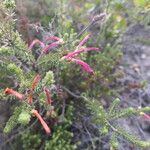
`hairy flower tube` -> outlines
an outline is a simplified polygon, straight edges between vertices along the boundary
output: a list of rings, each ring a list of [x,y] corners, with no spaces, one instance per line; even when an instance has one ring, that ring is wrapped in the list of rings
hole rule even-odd
[[[41,79],[41,77],[38,73],[38,76],[37,74],[33,80],[32,84],[32,88],[31,88],[33,91],[38,84]]]
[[[49,104],[52,105],[50,104],[54,101],[52,101],[50,91],[49,92],[48,87],[47,89],[45,86],[44,91],[46,95],[48,104]]]
[[[81,40],[81,41],[77,47],[77,49],[84,45],[88,40],[91,36],[91,34],[87,34],[89,35],[85,36],[83,40]]]
[[[49,49],[55,48],[56,47],[60,44],[63,44],[59,41],[55,42],[54,42],[51,44],[46,46],[42,49],[42,53],[47,54]]]
[[[45,44],[41,41],[37,39],[33,40],[33,41],[29,47],[29,49],[32,49],[35,44],[37,43],[41,45],[42,49],[42,53],[47,54],[49,49],[56,47],[59,45],[64,43],[64,41],[62,39],[55,36],[49,36],[51,37],[47,37],[45,41],[43,42],[54,41],[56,42],[51,42],[53,43],[47,45]]]
[[[89,48],[83,48],[76,51],[70,53],[63,57],[62,58],[62,59],[66,59],[67,58],[76,56],[76,55],[81,53],[82,52],[95,51],[99,51],[100,49],[99,48],[91,47]]]
[[[31,104],[33,100],[33,92],[35,88],[38,84],[41,79],[41,77],[38,73],[38,76],[37,74],[33,80],[30,93],[29,92],[28,99],[28,103]]]
[[[39,40],[38,39],[34,39],[36,40],[33,40],[29,47],[29,49],[32,49],[35,44],[40,44],[40,45],[43,49],[45,46],[45,44]]]
[[[94,72],[92,68],[86,63],[78,58],[79,59],[73,58],[75,57],[82,52],[94,51],[98,51],[102,49],[94,47],[80,48],[80,47],[84,45],[90,37],[91,36],[90,34],[88,35],[81,41],[77,47],[74,52],[70,52],[70,53],[62,57],[61,60],[64,60],[65,59],[72,62],[76,62],[75,63],[80,65],[84,71],[89,72],[87,73],[93,74]]]
[[[81,60],[79,59],[72,58],[68,59],[72,62],[76,62],[75,63],[80,65],[82,68],[82,69],[91,74],[94,74],[94,71],[93,70],[88,64]]]
[[[24,96],[24,95],[18,92],[13,90],[14,89],[6,88],[4,92],[6,94],[14,96],[20,100],[22,100]]]
[[[33,91],[30,91],[29,95],[28,96],[28,103],[31,104],[32,104],[33,100]]]
[[[36,116],[39,120],[40,122],[47,134],[51,134],[51,130],[41,116],[38,112],[37,110],[33,109],[32,112],[32,114]]]

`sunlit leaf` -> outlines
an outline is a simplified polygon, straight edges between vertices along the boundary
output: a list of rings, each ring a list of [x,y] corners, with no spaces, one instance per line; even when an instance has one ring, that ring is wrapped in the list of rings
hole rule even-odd
[[[134,0],[134,4],[137,6],[141,7],[145,6],[146,2],[146,0]]]

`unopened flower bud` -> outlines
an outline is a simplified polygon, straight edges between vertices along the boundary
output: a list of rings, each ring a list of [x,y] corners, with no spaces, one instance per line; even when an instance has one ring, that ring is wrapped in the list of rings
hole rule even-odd
[[[102,20],[106,17],[106,13],[101,13],[101,14],[94,16],[93,20],[91,21],[94,22],[101,21]]]

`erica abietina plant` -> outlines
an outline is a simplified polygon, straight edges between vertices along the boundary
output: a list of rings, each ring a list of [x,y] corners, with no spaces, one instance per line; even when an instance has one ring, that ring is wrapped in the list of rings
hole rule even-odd
[[[111,148],[116,149],[119,145],[118,137],[122,136],[123,137],[130,142],[141,147],[150,147],[150,143],[136,138],[134,135],[127,132],[117,122],[118,119],[128,117],[132,115],[142,115],[144,118],[149,120],[147,113],[150,112],[150,107],[138,108],[128,108],[120,109],[119,106],[120,100],[116,99],[113,101],[109,108],[105,109],[100,102],[99,98],[112,97],[112,86],[109,84],[113,82],[113,73],[120,57],[117,50],[113,41],[118,35],[118,26],[122,27],[123,24],[119,22],[116,27],[116,17],[112,12],[112,17],[109,21],[114,23],[102,26],[103,31],[101,39],[97,38],[98,42],[103,41],[103,51],[95,46],[87,47],[85,45],[92,36],[92,34],[86,34],[85,38],[78,39],[82,34],[77,35],[70,21],[68,16],[67,11],[63,8],[58,11],[63,10],[62,15],[59,11],[57,17],[58,32],[52,36],[44,37],[40,40],[36,39],[31,42],[29,46],[22,40],[21,36],[17,31],[15,25],[16,21],[14,16],[15,2],[12,0],[4,0],[0,5],[0,72],[0,99],[10,103],[9,107],[12,114],[6,123],[4,129],[5,134],[10,134],[11,137],[6,144],[12,142],[9,140],[14,140],[11,144],[15,143],[14,145],[16,149],[43,149],[47,150],[51,149],[60,150],[76,150],[76,144],[72,142],[73,132],[77,132],[79,138],[80,131],[86,138],[87,134],[77,129],[83,123],[75,124],[79,121],[86,123],[87,118],[87,114],[93,116],[93,126],[100,131],[100,136],[109,136]],[[106,13],[103,13],[93,19],[91,25],[108,17]],[[92,136],[88,133],[88,139],[90,137],[90,144],[96,149],[101,149],[97,145],[93,146],[93,141]],[[78,107],[80,107],[84,115],[73,112],[75,111],[80,111]],[[86,121],[80,120],[80,116],[83,116]],[[69,2],[65,1],[65,5]],[[78,66],[75,68],[71,66]],[[60,5],[62,8],[64,5]],[[73,118],[75,122],[73,124]]]

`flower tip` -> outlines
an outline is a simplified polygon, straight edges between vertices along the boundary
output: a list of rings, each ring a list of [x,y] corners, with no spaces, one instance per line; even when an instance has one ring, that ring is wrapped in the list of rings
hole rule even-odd
[[[38,112],[37,110],[33,109],[31,112],[32,114],[38,118],[45,131],[47,134],[51,134],[51,130],[41,116]]]
[[[90,33],[86,36],[88,39],[92,37],[92,34]]]
[[[101,48],[97,48],[97,51],[101,51],[103,49]]]
[[[96,72],[92,71],[89,73],[94,76],[96,74],[94,73]]]
[[[40,45],[43,49],[45,46],[45,44],[41,41],[37,39],[35,39],[35,41],[34,39],[30,45],[29,46],[30,51],[34,46],[36,44],[40,44]]]
[[[47,103],[51,105],[51,104],[53,101],[51,98],[51,94],[48,88],[44,87],[44,91],[46,95],[47,99]]]
[[[38,113],[38,111],[34,109],[32,109],[31,113],[34,115]]]
[[[63,39],[61,39],[59,40],[60,44],[64,44],[65,42],[64,43]]]
[[[140,116],[141,115],[146,119],[150,121],[150,116],[144,113],[145,112],[140,112]]]
[[[142,112],[140,112],[140,115],[144,115],[144,113]]]
[[[5,94],[8,94],[9,88],[7,87],[4,91]]]
[[[64,56],[60,58],[60,62],[61,61],[66,59],[66,56]]]
[[[48,130],[46,132],[47,135],[51,135],[51,131],[49,127]]]

